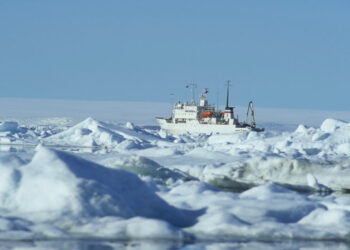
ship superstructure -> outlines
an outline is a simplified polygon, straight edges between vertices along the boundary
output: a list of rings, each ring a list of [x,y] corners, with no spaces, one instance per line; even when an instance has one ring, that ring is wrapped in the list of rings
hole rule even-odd
[[[234,107],[229,106],[229,80],[227,86],[227,91],[226,106],[224,111],[217,110],[213,105],[208,104],[207,96],[208,94],[208,89],[204,89],[204,91],[200,96],[199,104],[194,101],[194,92],[195,84],[186,87],[192,87],[191,91],[192,95],[191,102],[177,102],[173,108],[171,118],[156,117],[157,121],[162,129],[171,134],[181,134],[185,133],[198,134],[202,133],[206,134],[217,133],[226,133],[224,134],[242,132],[256,131],[259,132],[265,129],[257,128],[255,123],[253,103],[249,101],[247,116],[251,114],[251,121],[249,125],[247,122],[242,123],[236,118],[234,116]]]

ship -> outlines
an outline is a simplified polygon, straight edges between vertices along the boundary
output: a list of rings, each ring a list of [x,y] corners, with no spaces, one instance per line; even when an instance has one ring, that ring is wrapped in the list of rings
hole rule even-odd
[[[229,105],[229,95],[230,81],[227,82],[226,105],[224,110],[222,111],[212,105],[208,104],[207,96],[209,91],[206,87],[200,96],[199,103],[196,102],[194,96],[194,89],[196,88],[196,84],[188,84],[186,87],[191,89],[191,102],[178,102],[172,107],[171,118],[155,117],[161,129],[165,131],[169,134],[208,134],[206,135],[215,134],[227,134],[256,131],[254,132],[260,132],[264,131],[264,128],[257,128],[255,120],[253,103],[251,100],[248,105],[247,118],[245,122],[240,122],[237,117],[234,116],[234,107]],[[250,122],[246,121],[250,118]]]

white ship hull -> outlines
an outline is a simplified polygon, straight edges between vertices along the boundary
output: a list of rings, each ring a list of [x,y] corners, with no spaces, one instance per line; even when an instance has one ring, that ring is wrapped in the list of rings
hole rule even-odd
[[[183,134],[187,133],[194,134],[213,134],[217,133],[224,134],[228,134],[254,131],[254,129],[250,127],[237,127],[236,125],[222,124],[206,124],[200,123],[196,120],[191,121],[187,120],[186,123],[177,123],[169,122],[164,118],[157,118],[157,121],[161,128],[170,134]]]
[[[194,84],[187,85],[186,87],[192,86],[192,98],[191,102],[178,102],[173,106],[171,117],[168,119],[160,117],[156,118],[162,130],[163,130],[170,134],[183,134],[187,133],[194,134],[214,134],[218,133],[223,134],[227,134],[247,132],[253,131],[260,132],[265,130],[262,128],[257,128],[256,126],[252,101],[250,101],[248,106],[247,117],[250,110],[251,116],[250,124],[239,122],[238,117],[234,117],[234,107],[229,106],[229,80],[227,86],[227,91],[226,106],[224,111],[216,110],[214,106],[208,104],[207,96],[208,90],[204,88],[204,92],[200,95],[200,102],[196,104],[194,97],[194,89],[196,85]]]

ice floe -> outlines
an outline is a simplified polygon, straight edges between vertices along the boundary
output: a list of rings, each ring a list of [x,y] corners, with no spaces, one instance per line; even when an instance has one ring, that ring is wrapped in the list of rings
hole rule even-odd
[[[151,141],[157,139],[157,137],[142,130],[138,127],[129,122],[124,126],[109,124],[103,122],[97,121],[90,117],[70,128],[60,133],[58,133],[46,139],[45,142],[51,144],[70,146],[112,148],[125,149],[125,150],[142,148],[150,146]]]
[[[141,127],[129,122],[125,124],[108,123],[89,118],[75,125],[62,126],[34,124],[35,126],[7,123],[0,132],[0,143],[10,145],[27,143],[29,149],[3,150],[0,154],[0,239],[6,240],[10,239],[33,240],[91,237],[106,239],[137,239],[206,240],[212,241],[246,239],[257,241],[282,240],[325,240],[348,241],[350,233],[350,198],[346,195],[333,192],[350,190],[350,123],[331,119],[325,120],[319,128],[300,125],[293,131],[268,131],[261,133],[256,132],[228,135],[217,134],[192,136],[188,134],[175,136],[168,135],[158,129]],[[71,147],[76,147],[71,153],[66,152]],[[84,148],[94,148],[94,151],[85,151]]]
[[[37,235],[37,231],[49,237],[45,231],[63,232],[67,233],[96,235],[96,225],[100,225],[100,233],[96,236],[107,237],[114,233],[113,237],[119,238],[134,237],[163,236],[172,237],[182,235],[180,228],[193,225],[198,217],[203,211],[199,210],[188,210],[175,208],[163,200],[156,194],[141,180],[136,175],[123,170],[107,168],[85,160],[65,152],[48,149],[44,147],[40,147],[29,164],[20,165],[12,163],[0,165],[1,171],[0,202],[3,218],[3,233],[7,234],[18,227],[14,218],[26,220],[23,230]],[[113,232],[104,228],[119,225]],[[139,223],[143,224],[145,228],[135,226]],[[52,226],[55,230],[47,230],[48,226]],[[153,226],[153,231],[148,230],[149,226]],[[31,228],[35,225],[36,231]],[[40,227],[36,225],[47,225]],[[20,239],[22,235],[17,235]],[[41,227],[45,233],[40,230]]]
[[[116,158],[108,158],[100,162],[104,165],[111,168],[122,169],[132,172],[142,177],[147,176],[162,184],[175,182],[179,180],[190,181],[196,179],[190,175],[183,172],[177,169],[171,170],[162,166],[156,162],[150,159],[140,156],[134,155],[130,156],[121,158],[120,157]]]

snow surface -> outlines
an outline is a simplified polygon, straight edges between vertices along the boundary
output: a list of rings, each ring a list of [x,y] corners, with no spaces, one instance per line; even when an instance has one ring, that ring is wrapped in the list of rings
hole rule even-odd
[[[124,125],[126,126],[111,125],[101,122],[99,122],[91,118],[87,118],[87,119],[72,127],[62,132],[47,138],[46,142],[60,145],[93,147],[97,146],[106,147],[118,147],[123,149],[142,148],[146,147],[150,144],[152,139],[156,139],[156,137],[150,134],[148,136],[146,132],[139,133],[140,129],[129,122]]]
[[[1,241],[16,240],[40,240],[33,245],[46,249],[52,248],[51,243],[61,239],[78,240],[65,243],[73,248],[80,245],[79,239],[143,240],[135,245],[143,249],[164,249],[163,240],[171,241],[171,248],[183,247],[184,242],[192,242],[194,248],[206,249],[239,248],[266,248],[265,242],[274,242],[271,248],[347,248],[350,234],[350,197],[347,193],[350,189],[350,123],[333,119],[326,119],[318,126],[299,125],[290,131],[290,127],[271,129],[261,133],[256,132],[227,135],[214,134],[193,136],[189,135],[171,136],[153,126],[141,126],[128,122],[100,121],[90,117],[78,122],[72,118],[5,119],[0,125],[0,235]],[[110,249],[122,247],[117,243],[107,243]],[[318,240],[329,242],[319,245]],[[345,244],[332,245],[339,241]]]
[[[202,182],[194,180],[186,181],[179,180],[166,186],[160,185],[156,191],[134,174],[123,170],[108,168],[86,160],[67,152],[54,150],[39,146],[29,164],[17,158],[2,162],[0,166],[1,170],[0,204],[1,208],[0,229],[0,239],[25,239],[85,237],[93,237],[123,239],[133,238],[138,239],[173,239],[184,240],[193,238],[218,240],[238,237],[259,240],[286,239],[319,240],[342,240],[347,241],[350,234],[350,197],[345,196],[338,198],[334,196],[323,198],[319,196],[306,196],[273,183],[268,183],[250,189],[239,194],[222,191]]]
[[[306,196],[276,184],[268,183],[250,189],[239,194],[221,191],[203,182],[192,180],[187,181],[179,180],[165,186],[160,184],[155,191],[150,184],[151,180],[143,181],[136,175],[127,171],[102,166],[69,153],[39,146],[30,162],[21,161],[18,157],[2,161],[0,167],[1,174],[0,199],[1,214],[0,223],[0,239],[67,238],[80,236],[122,239],[131,238],[150,239],[210,239],[214,240],[240,237],[258,240],[284,239],[347,240],[350,234],[350,197],[344,196],[339,198],[335,196],[323,198],[319,196]]]

